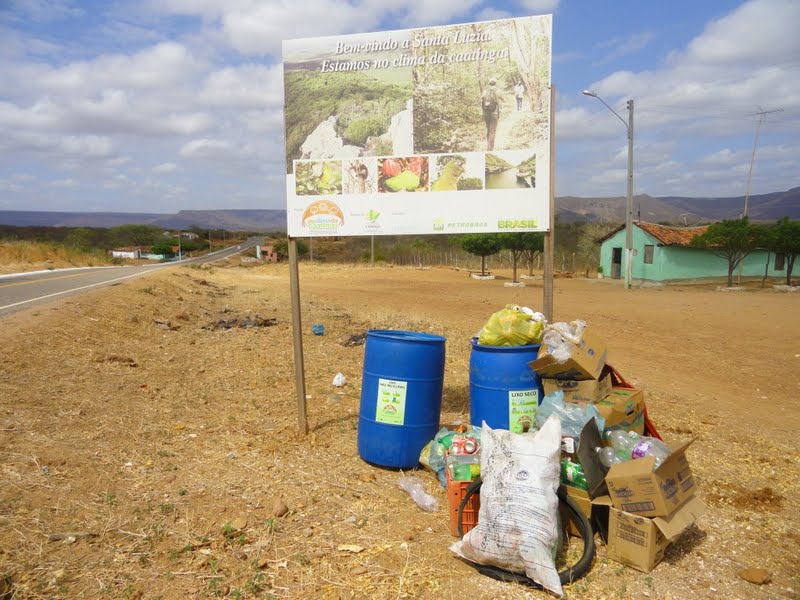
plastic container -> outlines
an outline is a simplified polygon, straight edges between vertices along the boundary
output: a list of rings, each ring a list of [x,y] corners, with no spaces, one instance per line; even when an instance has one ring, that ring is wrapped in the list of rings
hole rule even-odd
[[[537,358],[540,345],[510,346],[489,346],[477,344],[477,339],[473,338],[470,359],[470,420],[473,425],[480,426],[484,420],[491,428],[508,429],[520,433],[526,430],[526,425],[533,429],[535,412],[542,400],[544,393],[541,380],[528,364]]]
[[[422,448],[433,439],[439,429],[445,357],[445,337],[425,333],[391,330],[372,330],[367,333],[363,372],[357,442],[359,455],[366,461],[381,466],[399,468],[411,468],[417,466]]]
[[[452,536],[459,537],[458,526],[458,511],[460,503],[466,495],[466,490],[471,482],[463,481],[454,481],[450,478],[449,469],[446,469],[447,475],[447,489],[448,505],[450,517],[450,532]],[[465,505],[462,515],[462,531],[465,534],[477,525],[478,521],[480,505],[480,493],[475,493],[470,498]]]

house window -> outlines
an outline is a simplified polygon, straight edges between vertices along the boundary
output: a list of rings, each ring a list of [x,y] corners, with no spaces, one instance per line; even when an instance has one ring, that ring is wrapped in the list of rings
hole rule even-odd
[[[775,259],[774,270],[779,271],[783,271],[785,267],[785,253],[775,253]]]
[[[644,264],[653,264],[654,245],[644,245]]]

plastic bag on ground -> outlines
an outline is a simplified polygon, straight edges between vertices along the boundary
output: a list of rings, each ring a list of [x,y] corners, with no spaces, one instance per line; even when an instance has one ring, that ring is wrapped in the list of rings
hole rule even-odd
[[[591,418],[595,418],[599,433],[602,437],[605,425],[605,420],[594,404],[581,405],[564,401],[562,391],[558,390],[545,396],[535,415],[536,425],[541,428],[551,415],[556,415],[561,422],[562,436],[567,436],[578,438],[584,426]]]
[[[555,559],[558,543],[558,499],[556,493],[560,477],[560,453],[561,429],[559,420],[552,416],[538,432],[515,434],[506,430],[493,430],[484,424],[482,440],[481,468],[483,481],[478,525],[451,546],[451,550],[467,560],[525,574],[548,590],[563,596]]]
[[[517,346],[541,343],[543,330],[545,325],[544,321],[534,319],[531,314],[525,313],[519,305],[509,304],[504,308],[491,315],[479,334],[478,343],[483,345],[498,346]]]
[[[410,494],[412,498],[419,507],[428,512],[436,512],[440,506],[437,498],[429,494],[425,490],[423,480],[417,476],[401,475],[397,482],[399,486]]]
[[[552,355],[558,363],[564,363],[571,357],[576,347],[580,344],[584,328],[586,327],[585,321],[580,320],[576,320],[569,323],[559,322],[547,325],[544,329],[542,336],[543,343],[546,345],[548,353]]]

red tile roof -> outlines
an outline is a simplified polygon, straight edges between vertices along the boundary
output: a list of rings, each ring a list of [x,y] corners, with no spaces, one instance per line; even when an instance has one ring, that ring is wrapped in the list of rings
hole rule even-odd
[[[703,233],[708,229],[708,226],[688,227],[669,227],[651,223],[639,222],[634,225],[636,225],[659,241],[662,245],[677,246],[689,246],[694,237]]]

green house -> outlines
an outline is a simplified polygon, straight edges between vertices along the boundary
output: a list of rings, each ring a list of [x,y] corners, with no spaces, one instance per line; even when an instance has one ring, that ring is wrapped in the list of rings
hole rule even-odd
[[[633,255],[631,277],[634,282],[658,282],[726,278],[728,269],[727,260],[706,249],[694,248],[690,245],[692,238],[706,231],[708,226],[694,227],[670,227],[644,222],[633,222]],[[626,234],[624,224],[599,240],[601,244],[600,262],[605,276],[617,279],[624,279]],[[765,250],[756,250],[742,260],[742,277],[763,278],[769,260],[767,276],[785,279],[785,257],[781,254],[769,253]]]

